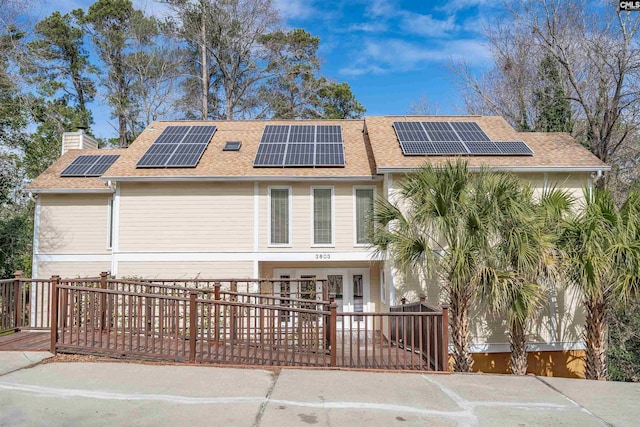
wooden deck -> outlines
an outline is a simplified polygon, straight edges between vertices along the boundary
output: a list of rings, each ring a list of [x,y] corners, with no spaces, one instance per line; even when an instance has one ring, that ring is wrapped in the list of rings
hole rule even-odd
[[[46,331],[20,331],[5,335],[0,336],[0,351],[49,351],[50,347],[50,332]]]
[[[58,352],[69,353],[99,355],[108,357],[185,362],[190,360],[190,341],[184,338],[166,338],[162,339],[138,334],[83,330],[71,336],[65,330],[63,342],[58,342]],[[196,350],[195,363],[202,363],[265,366],[297,366],[330,367],[330,353],[328,349],[311,350],[302,352],[296,350],[290,346],[256,342],[216,343],[199,339],[196,342]],[[350,368],[396,370],[429,370],[428,364],[418,355],[380,339],[377,332],[377,347],[363,345],[362,335],[374,335],[371,331],[362,332],[360,340],[354,335],[351,345],[348,340],[339,340],[337,344],[337,367]]]

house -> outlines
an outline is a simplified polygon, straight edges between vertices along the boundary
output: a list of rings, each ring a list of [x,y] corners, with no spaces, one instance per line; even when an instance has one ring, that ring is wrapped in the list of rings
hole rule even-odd
[[[502,117],[474,116],[381,116],[355,120],[311,121],[158,121],[151,123],[127,149],[97,150],[85,134],[66,135],[61,158],[31,183],[28,189],[36,198],[33,268],[33,277],[66,276],[94,276],[102,270],[119,277],[174,278],[326,278],[336,293],[342,311],[387,311],[403,297],[413,300],[425,292],[428,300],[437,304],[441,296],[437,285],[395,268],[388,260],[373,259],[368,243],[369,217],[375,196],[390,197],[405,173],[427,162],[438,164],[464,154],[472,170],[483,167],[514,172],[538,191],[555,184],[582,198],[582,189],[609,167],[564,133],[517,133]],[[581,355],[583,318],[579,296],[558,287],[538,321],[532,338],[540,372],[555,364],[565,375],[581,369],[573,360]],[[474,321],[474,347],[476,368],[487,371],[505,371],[509,348],[504,321],[479,312]]]

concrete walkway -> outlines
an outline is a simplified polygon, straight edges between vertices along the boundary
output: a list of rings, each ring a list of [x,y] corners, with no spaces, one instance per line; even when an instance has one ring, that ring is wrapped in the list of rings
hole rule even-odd
[[[608,383],[576,380],[486,375],[436,375],[326,371],[286,369],[280,371],[221,368],[201,366],[167,366],[121,363],[76,363],[48,363],[0,375],[0,425],[105,425],[273,426],[328,425],[406,426],[413,425],[502,425],[506,426],[563,425],[589,426],[608,425],[638,425],[640,421],[640,384]],[[4,366],[6,352],[0,355],[0,366]]]

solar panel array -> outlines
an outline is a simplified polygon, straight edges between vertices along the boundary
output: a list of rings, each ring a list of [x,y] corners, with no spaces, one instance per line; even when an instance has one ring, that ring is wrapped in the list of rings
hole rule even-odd
[[[476,122],[392,122],[404,155],[503,155],[514,156],[533,155],[533,151],[522,141],[512,141],[494,142],[485,134]]]
[[[341,126],[337,125],[266,125],[254,161],[254,167],[338,167],[345,165],[343,140]]]
[[[135,167],[144,168],[183,167],[195,167],[203,154],[216,130],[216,126],[168,126],[140,159],[137,163]]]
[[[61,172],[61,177],[94,177],[101,176],[119,157],[119,155],[80,155],[70,165]]]

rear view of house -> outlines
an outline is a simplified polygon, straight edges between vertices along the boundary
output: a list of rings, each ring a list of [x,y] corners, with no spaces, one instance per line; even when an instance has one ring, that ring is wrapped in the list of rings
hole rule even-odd
[[[417,300],[422,293],[435,305],[443,299],[438,286],[411,272],[398,270],[385,257],[374,257],[370,244],[371,216],[375,197],[392,198],[403,175],[427,162],[438,164],[463,155],[472,170],[483,167],[514,172],[539,192],[551,185],[564,188],[581,198],[582,189],[607,167],[567,135],[558,133],[518,133],[501,117],[467,116],[446,117],[384,116],[353,120],[317,121],[274,121],[152,122],[127,149],[101,150],[64,144],[61,158],[33,182],[28,189],[36,198],[33,277],[85,277],[109,270],[115,277],[172,278],[217,278],[324,279],[335,293],[339,312],[382,312],[402,299]],[[579,297],[558,287],[536,326],[533,350],[560,367],[558,372],[576,368],[567,361],[583,349]],[[508,349],[505,324],[479,312],[474,323],[474,349],[478,369],[500,370]],[[282,283],[276,291],[281,294],[297,293],[304,282]]]

